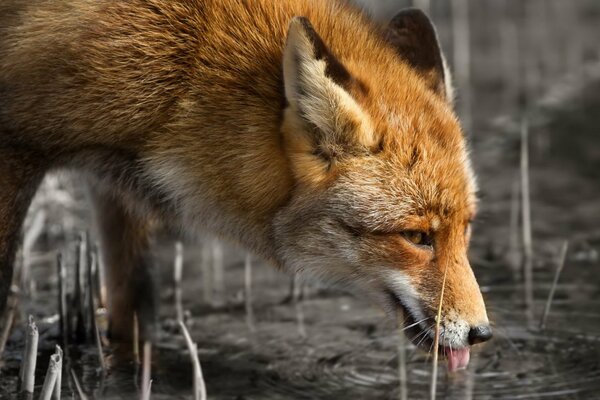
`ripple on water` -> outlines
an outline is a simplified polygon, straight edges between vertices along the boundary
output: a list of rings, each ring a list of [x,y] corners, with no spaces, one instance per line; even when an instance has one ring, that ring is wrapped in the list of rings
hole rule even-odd
[[[582,330],[570,323],[568,313],[553,315],[552,330],[526,329],[521,310],[512,314],[508,312],[497,316],[496,323],[500,327],[494,340],[475,349],[469,369],[449,376],[444,368],[440,368],[438,391],[441,397],[449,399],[472,399],[587,398],[600,395],[600,336]],[[332,356],[304,360],[306,370],[289,377],[264,382],[276,395],[287,395],[291,398],[308,398],[335,399],[342,395],[351,395],[363,399],[399,398],[398,358],[393,356],[397,348],[397,337],[391,334],[376,338],[365,346],[359,346]],[[410,398],[428,398],[431,376],[431,361],[423,354],[409,347],[406,354],[411,355],[407,364],[407,390]],[[314,353],[330,354],[333,346],[329,344],[313,347]]]

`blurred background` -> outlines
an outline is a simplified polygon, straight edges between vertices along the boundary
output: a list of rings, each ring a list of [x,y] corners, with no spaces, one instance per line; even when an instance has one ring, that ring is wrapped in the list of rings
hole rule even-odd
[[[434,22],[454,78],[456,107],[468,137],[480,187],[481,211],[475,224],[470,259],[483,290],[496,338],[475,350],[468,370],[449,376],[442,367],[438,380],[438,397],[451,399],[524,398],[586,399],[597,397],[600,392],[600,114],[600,2],[590,0],[356,0],[383,24],[402,8],[414,5],[426,11]],[[161,282],[160,339],[154,350],[152,398],[191,398],[191,365],[175,323],[177,291],[182,290],[182,311],[196,343],[210,399],[416,399],[429,397],[432,361],[400,337],[397,330],[378,309],[342,290],[288,275],[248,256],[243,250],[209,237],[181,243],[182,285],[176,286],[176,238],[165,234],[156,239]],[[43,376],[48,357],[58,339],[58,277],[55,257],[60,251],[68,271],[67,290],[74,291],[74,272],[82,232],[89,232],[89,247],[93,249],[95,241],[90,208],[78,177],[63,173],[49,176],[38,193],[27,219],[19,263],[21,271],[19,303],[0,369],[0,399],[14,396],[23,343],[23,329],[27,314],[34,314],[41,332],[39,376]],[[114,399],[136,397],[136,365],[120,366],[107,374],[100,366],[94,338],[83,338],[71,346],[70,366],[89,397]],[[96,316],[102,328],[104,293],[100,293]],[[63,382],[65,396],[74,391],[72,381]],[[104,357],[111,360],[111,348],[104,348]],[[101,262],[97,274],[102,288]]]

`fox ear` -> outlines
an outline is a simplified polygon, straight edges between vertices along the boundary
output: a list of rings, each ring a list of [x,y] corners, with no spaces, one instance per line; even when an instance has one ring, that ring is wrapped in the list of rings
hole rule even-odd
[[[296,165],[296,170],[319,171],[324,165],[328,171],[335,159],[351,153],[355,154],[358,148],[368,149],[375,146],[372,130],[368,118],[349,91],[357,83],[345,67],[329,50],[308,20],[303,17],[295,17],[290,24],[284,53],[283,72],[285,96],[288,104],[285,115],[283,128],[287,150]]]
[[[412,8],[400,11],[390,22],[386,31],[386,40],[394,47],[398,54],[414,68],[426,81],[429,87],[449,102],[453,102],[453,90],[450,73],[447,67],[445,59],[441,51],[436,31],[432,22],[422,10]]]

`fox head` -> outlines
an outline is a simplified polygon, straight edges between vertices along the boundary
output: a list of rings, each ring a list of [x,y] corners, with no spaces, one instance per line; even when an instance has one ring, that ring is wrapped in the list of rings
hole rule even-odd
[[[445,290],[442,303],[440,342],[444,349],[460,350],[490,337],[491,333],[482,296],[467,257],[471,223],[476,213],[476,185],[461,127],[453,111],[450,78],[431,22],[421,11],[404,10],[395,17],[385,31],[372,33],[373,48],[377,48],[377,54],[370,54],[368,66],[356,50],[347,52],[337,39],[336,45],[330,47],[307,18],[295,17],[290,24],[283,61],[285,95],[287,100],[282,127],[284,146],[296,183],[291,202],[276,215],[275,227],[278,257],[285,266],[299,272],[304,271],[361,288],[394,316],[401,310],[411,326],[409,336],[429,347],[434,337],[434,326],[445,274]]]

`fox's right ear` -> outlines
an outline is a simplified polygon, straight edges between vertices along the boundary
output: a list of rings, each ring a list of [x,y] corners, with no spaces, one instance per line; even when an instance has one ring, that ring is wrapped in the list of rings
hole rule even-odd
[[[401,11],[392,18],[386,30],[386,39],[392,46],[403,60],[407,61],[425,80],[430,88],[451,104],[453,100],[453,90],[450,73],[442,52],[434,25],[424,12],[415,8],[408,8]]]
[[[355,82],[347,69],[331,52],[308,20],[303,17],[296,17],[290,22],[283,60],[283,72],[285,96],[288,104],[285,114],[283,131],[286,149],[291,160],[296,176],[303,180],[321,181],[326,178],[328,172],[337,160],[360,149],[366,150],[377,146],[368,117],[363,111],[348,90]]]

